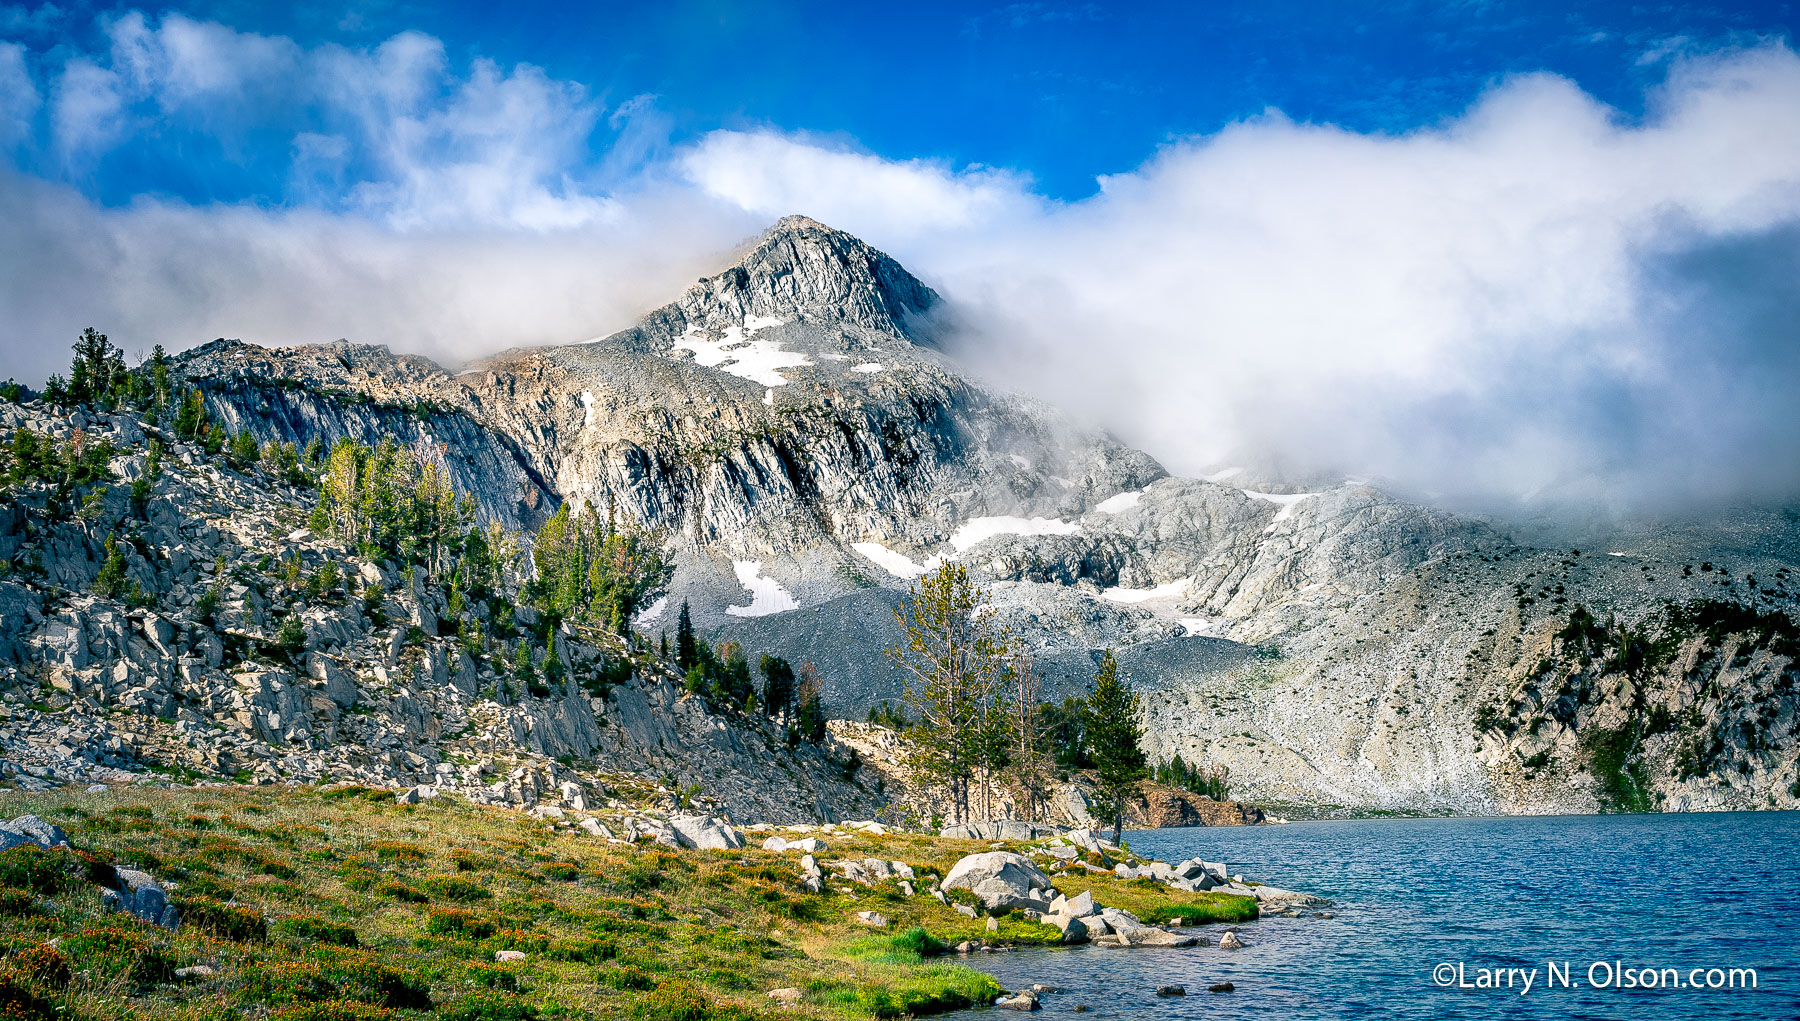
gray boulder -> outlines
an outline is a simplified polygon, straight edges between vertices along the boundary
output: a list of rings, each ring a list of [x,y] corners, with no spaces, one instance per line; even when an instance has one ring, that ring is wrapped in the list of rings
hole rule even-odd
[[[1049,909],[1049,903],[1033,891],[1021,891],[1014,882],[999,877],[981,881],[970,889],[980,899],[989,912],[1012,909],[1043,912]]]
[[[1129,912],[1114,908],[1106,908],[1100,914],[1112,931],[1112,945],[1133,947],[1142,946],[1183,947],[1197,945],[1199,937],[1176,934],[1157,927],[1146,925]]]
[[[743,846],[742,840],[731,826],[718,818],[693,814],[677,814],[670,817],[668,821],[683,846],[711,850],[723,850],[738,849]]]
[[[1062,942],[1066,944],[1085,942],[1089,937],[1089,928],[1084,920],[1071,915],[1051,913],[1043,916],[1040,920],[1041,924],[1052,925],[1058,928],[1063,933]]]
[[[170,929],[179,929],[180,921],[177,909],[170,903],[164,890],[150,875],[138,870],[119,868],[114,870],[120,884],[117,890],[109,889],[101,891],[103,902],[115,910],[120,910],[146,922]]]
[[[984,880],[1001,879],[1025,892],[1048,890],[1052,885],[1050,878],[1025,857],[1016,853],[1004,851],[992,851],[965,856],[954,865],[940,885],[945,889],[971,889]]]
[[[0,851],[31,843],[44,848],[69,848],[66,834],[58,827],[45,821],[34,815],[27,814],[0,824]]]

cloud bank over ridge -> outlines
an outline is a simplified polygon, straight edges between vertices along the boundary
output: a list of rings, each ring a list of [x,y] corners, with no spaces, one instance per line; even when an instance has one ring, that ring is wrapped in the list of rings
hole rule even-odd
[[[585,339],[629,324],[777,216],[800,211],[884,247],[944,293],[956,310],[958,353],[992,377],[1104,421],[1181,472],[1227,463],[1382,477],[1416,493],[1488,506],[1529,498],[1643,507],[1792,499],[1800,489],[1800,287],[1800,57],[1779,43],[1673,56],[1643,119],[1628,122],[1561,77],[1507,78],[1462,115],[1403,134],[1362,134],[1267,113],[1204,137],[1178,140],[1077,202],[1043,198],[1023,171],[873,155],[843,140],[752,127],[671,145],[652,96],[611,101],[529,66],[453,65],[436,39],[408,32],[367,50],[299,45],[182,17],[129,15],[107,22],[105,51],[57,56],[0,43],[0,219],[11,239],[0,251],[0,373],[41,381],[81,326],[98,325],[129,349],[189,346],[223,334],[271,345],[346,337],[455,360],[504,347]],[[84,174],[124,146],[158,132],[222,162],[256,160],[250,141],[279,135],[286,186],[266,201],[196,205],[145,195],[107,204],[84,194]]]

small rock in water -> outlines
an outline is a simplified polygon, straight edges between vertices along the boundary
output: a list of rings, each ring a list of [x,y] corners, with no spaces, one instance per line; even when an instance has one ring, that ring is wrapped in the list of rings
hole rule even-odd
[[[1181,985],[1163,985],[1156,988],[1156,995],[1160,997],[1168,997],[1185,996],[1186,992],[1185,987]]]
[[[1227,981],[1210,985],[1208,988],[1209,992],[1217,993],[1221,993],[1234,991],[1235,987],[1232,983]]]
[[[1238,937],[1235,932],[1228,931],[1220,938],[1219,947],[1222,949],[1235,949],[1242,948],[1244,945]]]
[[[1035,1011],[1040,1009],[1040,1004],[1035,994],[1028,990],[1019,992],[1013,995],[998,998],[993,1005],[997,1008],[1024,1011]]]
[[[1073,1011],[1077,1013],[1085,1013],[1091,1011],[1091,1007],[1084,1004],[1078,1004],[1073,1007]]]
[[[1037,983],[1032,985],[1031,990],[1033,993],[1038,995],[1059,993],[1061,988],[1047,984]]]

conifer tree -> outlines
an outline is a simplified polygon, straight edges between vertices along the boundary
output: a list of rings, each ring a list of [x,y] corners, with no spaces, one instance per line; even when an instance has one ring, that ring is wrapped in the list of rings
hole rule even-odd
[[[951,563],[920,579],[905,602],[894,610],[905,633],[904,644],[887,652],[907,676],[904,699],[914,724],[906,732],[909,766],[947,789],[953,821],[967,821],[970,805],[970,784],[976,769],[995,761],[989,746],[994,741],[996,717],[1005,717],[1003,687],[1013,640],[986,607],[985,594],[971,582],[963,565]]]
[[[759,668],[764,678],[762,703],[763,711],[772,719],[779,719],[793,708],[795,682],[794,671],[786,659],[764,654],[759,663]]]
[[[1097,775],[1097,791],[1107,820],[1113,824],[1113,840],[1116,845],[1121,836],[1126,804],[1137,784],[1148,775],[1145,756],[1140,746],[1142,729],[1138,722],[1141,709],[1141,698],[1118,678],[1116,661],[1110,649],[1105,651],[1087,700],[1086,734]]]
[[[794,733],[808,743],[817,744],[823,741],[827,733],[827,719],[822,703],[822,690],[817,671],[812,663],[808,662],[802,666],[799,672],[796,694]]]
[[[127,564],[114,535],[109,533],[104,542],[104,560],[93,586],[93,591],[104,598],[113,598],[123,593],[125,587]]]
[[[693,670],[698,662],[698,657],[695,636],[691,621],[689,603],[685,598],[681,606],[678,621],[676,651],[676,665],[685,674]]]

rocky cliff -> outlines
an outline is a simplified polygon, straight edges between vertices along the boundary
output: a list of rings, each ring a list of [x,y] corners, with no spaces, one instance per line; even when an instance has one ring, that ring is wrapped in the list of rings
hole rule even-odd
[[[876,793],[847,780],[831,748],[790,743],[766,720],[716,711],[681,689],[655,657],[607,636],[558,635],[555,647],[567,677],[523,673],[454,632],[444,586],[305,527],[313,497],[268,466],[239,468],[132,416],[53,412],[36,404],[0,404],[0,424],[7,432],[8,503],[0,516],[0,772],[19,785],[140,779],[148,771],[176,777],[233,777],[249,783],[338,780],[458,791],[476,801],[516,805],[601,803],[613,792],[721,809],[743,818],[803,821],[872,814],[882,804]],[[38,480],[19,477],[20,442],[34,443],[50,464],[93,462],[94,478],[82,485],[66,472]],[[352,429],[373,420],[354,410],[332,422]],[[153,440],[167,451],[154,466],[145,451]],[[492,620],[487,606],[476,606],[467,619]],[[103,580],[109,559],[124,570]],[[528,607],[512,611],[528,625]]]
[[[730,265],[625,331],[579,345],[506,352],[454,369],[347,343],[281,350],[223,341],[184,355],[176,374],[204,391],[212,415],[265,441],[391,436],[445,467],[495,522],[528,528],[562,501],[585,501],[654,528],[677,566],[668,599],[638,618],[648,636],[674,628],[670,608],[687,600],[702,631],[821,667],[833,710],[854,717],[899,686],[881,651],[896,641],[892,609],[914,577],[950,557],[974,568],[1002,616],[1031,646],[1054,695],[1081,689],[1101,648],[1117,648],[1123,674],[1145,693],[1151,754],[1228,766],[1240,796],[1322,808],[1485,812],[1595,809],[1604,760],[1564,753],[1556,780],[1522,782],[1511,760],[1542,749],[1501,745],[1475,722],[1480,707],[1507,702],[1578,605],[1637,629],[1670,604],[1717,597],[1768,613],[1793,613],[1800,528],[1792,516],[1750,514],[1651,536],[1608,531],[1574,545],[1521,541],[1506,523],[1474,520],[1406,501],[1354,479],[1300,486],[1227,469],[1203,479],[1172,478],[1150,457],[1077,420],[964,375],[952,360],[939,297],[892,260],[855,239],[798,216],[781,221]],[[1728,674],[1718,683],[1768,726],[1754,744],[1731,737],[1727,700],[1685,707],[1735,751],[1710,757],[1700,773],[1656,788],[1663,807],[1795,805],[1793,757],[1781,758],[1796,715],[1790,688]],[[1761,676],[1779,678],[1787,668],[1771,657]]]

